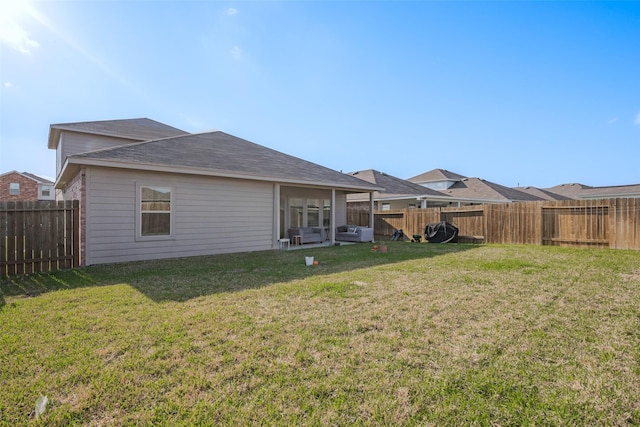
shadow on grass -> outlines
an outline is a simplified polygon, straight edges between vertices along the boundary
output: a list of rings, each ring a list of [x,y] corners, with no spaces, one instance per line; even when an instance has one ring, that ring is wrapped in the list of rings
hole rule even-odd
[[[0,287],[0,311],[7,299],[26,298],[58,290],[105,286],[117,284],[128,284],[156,302],[171,301],[184,301],[194,298],[224,292],[232,292],[263,287],[271,284],[303,279],[313,276],[324,275],[417,259],[427,258],[474,249],[479,245],[453,244],[436,245],[425,243],[388,242],[388,253],[374,252],[370,243],[284,251],[275,250],[247,253],[227,254],[91,266],[79,269],[5,278]],[[316,266],[305,266],[305,256],[312,256],[320,263]]]

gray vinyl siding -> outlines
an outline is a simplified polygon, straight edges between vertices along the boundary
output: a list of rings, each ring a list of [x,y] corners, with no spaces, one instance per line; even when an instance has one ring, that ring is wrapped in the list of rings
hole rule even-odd
[[[273,240],[273,183],[184,175],[169,174],[90,167],[87,171],[87,188],[86,265],[94,264],[250,251],[271,249]],[[173,232],[171,238],[143,241],[136,240],[136,221],[137,213],[136,184],[172,187]]]
[[[57,164],[56,175],[59,174],[66,158],[71,155],[85,153],[92,151],[110,148],[123,145],[138,142],[133,140],[104,136],[88,134],[74,132],[62,131],[57,150]]]

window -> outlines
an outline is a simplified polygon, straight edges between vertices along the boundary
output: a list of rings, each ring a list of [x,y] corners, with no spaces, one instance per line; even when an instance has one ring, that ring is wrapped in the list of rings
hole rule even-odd
[[[171,228],[172,204],[172,188],[164,187],[140,186],[140,237],[165,236],[170,236],[172,232]]]
[[[51,186],[45,185],[44,184],[41,188],[41,195],[44,197],[49,197],[51,194]]]
[[[316,226],[316,227],[320,225],[320,205],[319,200],[309,199],[307,202],[307,226]]]
[[[288,224],[287,227],[293,228],[304,227],[329,227],[331,218],[331,201],[328,199],[317,199],[294,197],[290,198],[281,198],[281,216],[285,211],[285,204],[288,204],[288,216],[281,225]]]
[[[9,194],[12,195],[19,195],[20,193],[20,184],[18,183],[10,183],[9,186]]]
[[[382,206],[382,210],[385,211],[389,211],[391,206],[390,207],[390,203],[384,203],[383,201]]]
[[[297,198],[291,198],[290,201],[290,227],[305,227],[304,220],[304,200]]]
[[[331,202],[332,201],[324,199],[326,200],[323,200],[323,226],[328,227],[330,226],[331,212]]]

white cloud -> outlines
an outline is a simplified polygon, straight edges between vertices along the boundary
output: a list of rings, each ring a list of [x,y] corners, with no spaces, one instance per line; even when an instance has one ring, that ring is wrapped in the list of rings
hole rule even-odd
[[[229,8],[225,11],[226,15],[231,16],[237,15],[240,12],[237,9],[233,8]]]
[[[13,49],[25,54],[30,54],[32,50],[41,46],[38,42],[30,37],[29,33],[17,24],[13,22],[0,22],[0,41]]]
[[[30,54],[32,50],[40,46],[40,44],[30,36],[29,32],[24,29],[20,22],[23,19],[33,15],[35,11],[28,1],[0,0],[0,4],[2,7],[2,13],[0,16],[0,42],[24,54]]]
[[[640,125],[640,113],[638,113],[635,119],[635,124],[636,124]]]
[[[618,118],[616,117],[612,118],[608,121],[609,124],[613,124],[617,122],[618,120]]]
[[[234,46],[231,50],[231,54],[234,59],[241,59],[242,57],[242,49],[238,46]]]

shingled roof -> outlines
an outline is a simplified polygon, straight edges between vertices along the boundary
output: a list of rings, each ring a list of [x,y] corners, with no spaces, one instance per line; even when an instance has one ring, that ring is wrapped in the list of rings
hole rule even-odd
[[[552,187],[546,189],[546,190],[556,194],[559,194],[567,197],[571,199],[577,199],[578,194],[584,190],[592,187],[583,184],[575,183],[571,183],[569,184],[562,184]]]
[[[525,187],[518,187],[514,189],[531,195],[536,196],[542,199],[550,201],[571,200],[571,197],[570,197],[544,189],[539,188],[531,186]]]
[[[23,176],[34,181],[39,184],[53,184],[53,182],[46,178],[44,178],[34,174],[26,172],[20,172],[13,170],[15,171],[11,171],[4,173],[0,174],[0,176],[3,176],[11,174],[18,174]]]
[[[640,197],[640,183],[635,185],[623,185],[617,186],[595,187],[584,189],[579,193],[579,198],[587,198],[591,199],[596,198],[628,197]]]
[[[385,199],[397,199],[424,196],[432,196],[441,199],[446,196],[439,192],[408,181],[373,169],[349,173],[352,175],[359,178],[384,188],[383,190],[374,192],[374,199],[378,200]],[[352,201],[369,200],[369,194],[354,194],[348,195],[348,200]]]
[[[48,145],[49,149],[55,149],[58,143],[60,131],[65,131],[63,130],[128,139],[135,141],[145,141],[188,134],[187,132],[159,122],[146,118],[98,121],[57,124],[50,125],[50,133]]]
[[[422,183],[442,181],[458,181],[467,177],[444,169],[433,169],[433,170],[423,173],[407,179],[409,181],[415,183]]]
[[[533,195],[514,189],[510,188],[478,178],[466,178],[454,184],[448,189],[441,192],[455,198],[461,198],[483,200],[494,202],[531,201],[544,200],[540,197]]]
[[[286,183],[328,186],[342,189],[368,191],[381,189],[380,187],[352,176],[277,151],[219,131],[173,137],[125,145],[107,149],[69,156],[67,160],[67,165],[59,180],[59,186],[76,174],[72,167],[84,164],[123,168],[229,177]]]

